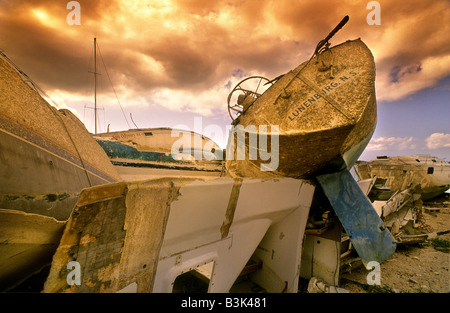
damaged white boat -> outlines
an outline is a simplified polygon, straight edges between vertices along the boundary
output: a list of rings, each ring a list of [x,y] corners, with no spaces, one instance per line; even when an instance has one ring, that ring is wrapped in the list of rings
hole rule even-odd
[[[247,263],[251,259],[263,262],[263,266],[251,279],[270,292],[297,292],[303,236],[315,187],[306,181],[287,178],[266,180],[258,179],[221,178],[205,181],[189,178],[162,178],[139,182],[128,182],[113,184],[100,188],[92,187],[84,190],[72,215],[53,259],[52,267],[43,292],[115,292],[120,290],[142,292],[172,292],[177,277],[207,264],[213,265],[208,292],[228,292]],[[80,263],[82,281],[80,285],[68,285],[66,279],[71,273],[71,268],[67,269],[67,264],[74,260]]]

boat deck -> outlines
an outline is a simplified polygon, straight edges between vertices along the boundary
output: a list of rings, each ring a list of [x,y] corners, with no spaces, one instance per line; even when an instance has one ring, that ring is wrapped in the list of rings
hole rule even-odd
[[[126,181],[134,181],[150,179],[154,178],[171,177],[197,177],[203,179],[214,179],[220,177],[221,172],[213,171],[205,171],[183,170],[170,169],[158,168],[142,167],[122,166],[115,166],[118,173],[121,178]]]

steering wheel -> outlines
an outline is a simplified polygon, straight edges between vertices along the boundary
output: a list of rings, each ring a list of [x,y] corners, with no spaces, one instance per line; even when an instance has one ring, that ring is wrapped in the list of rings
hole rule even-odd
[[[256,99],[260,97],[268,87],[264,85],[271,81],[263,76],[251,76],[244,79],[237,84],[230,93],[227,98],[228,112],[232,120],[234,121],[254,103]]]

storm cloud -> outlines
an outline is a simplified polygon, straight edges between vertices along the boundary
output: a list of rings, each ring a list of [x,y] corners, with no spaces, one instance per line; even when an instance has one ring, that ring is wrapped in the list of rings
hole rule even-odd
[[[93,49],[93,38],[97,37],[101,55],[109,72],[104,71],[102,63],[98,65],[104,79],[108,75],[120,95],[125,98],[124,105],[160,105],[175,110],[188,110],[202,114],[212,114],[216,110],[223,109],[229,87],[240,80],[233,73],[239,71],[252,75],[261,75],[273,78],[293,68],[310,57],[316,44],[347,14],[351,20],[331,41],[334,45],[349,39],[361,38],[373,52],[377,68],[377,99],[382,100],[397,100],[434,85],[450,74],[450,46],[446,42],[450,28],[450,6],[448,0],[418,1],[379,1],[381,9],[381,25],[367,25],[366,18],[368,13],[367,2],[350,0],[332,1],[271,1],[267,0],[255,1],[246,0],[204,1],[197,0],[163,1],[96,1],[80,0],[81,12],[81,25],[67,25],[66,18],[69,11],[66,6],[69,1],[0,0],[0,47],[17,65],[50,94],[55,93],[66,103],[87,97],[92,93]]]

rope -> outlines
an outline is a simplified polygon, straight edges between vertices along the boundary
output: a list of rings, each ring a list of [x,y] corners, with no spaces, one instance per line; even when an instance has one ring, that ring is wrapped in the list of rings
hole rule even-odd
[[[82,164],[84,170],[90,186],[91,187],[93,186],[84,162],[81,156],[73,139],[68,129],[61,116],[55,111],[50,107],[56,117],[59,118],[71,141]]]
[[[116,98],[118,102],[124,117],[129,129],[131,129],[130,124],[129,124],[125,114],[122,106],[119,100],[116,92],[111,80],[108,72],[105,65],[100,49],[98,43],[97,45],[102,62],[106,73],[112,88],[114,92]]]

